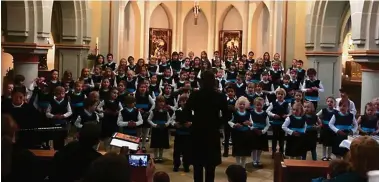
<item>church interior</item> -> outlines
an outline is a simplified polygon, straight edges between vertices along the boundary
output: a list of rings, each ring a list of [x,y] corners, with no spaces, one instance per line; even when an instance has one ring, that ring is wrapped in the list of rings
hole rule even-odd
[[[143,59],[147,65],[151,57],[169,56],[174,52],[182,52],[185,57],[192,55],[200,57],[204,50],[208,59],[212,59],[215,51],[219,52],[223,60],[230,51],[234,51],[235,58],[240,58],[243,54],[248,55],[252,50],[255,61],[267,52],[272,58],[278,53],[285,71],[291,67],[293,58],[304,62],[304,69],[313,68],[317,71],[317,79],[321,80],[325,90],[320,95],[319,108],[326,107],[325,100],[328,96],[340,97],[339,89],[344,87],[359,112],[363,113],[365,104],[378,96],[379,82],[379,1],[210,1],[119,1],[45,0],[43,1],[1,1],[1,65],[2,87],[16,75],[20,74],[25,77],[24,85],[30,85],[39,76],[49,77],[50,70],[57,69],[60,74],[67,70],[71,70],[73,79],[78,79],[83,68],[92,68],[98,55],[113,54],[114,61],[119,64],[121,59],[132,56],[134,60]],[[275,163],[267,151],[262,156],[265,167],[257,170],[247,167],[249,181],[273,182]],[[166,171],[173,181],[193,181],[192,173],[172,172],[172,148],[163,154],[168,161],[157,165],[157,169]],[[216,181],[227,181],[225,171],[227,166],[234,163],[233,157],[223,158],[223,162],[216,170]],[[321,151],[321,145],[316,150]]]

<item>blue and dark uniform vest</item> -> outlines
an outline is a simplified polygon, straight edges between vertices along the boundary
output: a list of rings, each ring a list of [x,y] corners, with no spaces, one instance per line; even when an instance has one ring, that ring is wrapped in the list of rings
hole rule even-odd
[[[252,112],[251,110],[251,117],[253,121],[253,127],[257,129],[262,130],[266,127],[266,120],[268,115],[267,114],[265,111],[260,112],[262,113],[257,113],[254,109]]]
[[[300,90],[300,82],[296,80],[293,81],[292,79],[289,83],[291,89],[294,90]]]
[[[225,60],[225,65],[226,69],[230,69],[230,65],[233,63],[233,60]]]
[[[110,90],[108,89],[109,90],[105,90],[101,89],[99,92],[100,100],[108,100],[108,99],[110,96]]]
[[[181,62],[178,60],[172,60],[171,63],[170,63],[173,70],[173,71],[178,72],[180,72],[181,68]]]
[[[281,88],[282,88],[286,91],[286,95],[284,99],[286,100],[284,101],[291,103],[293,100],[293,98],[290,94],[291,90],[292,91],[294,90],[292,89],[290,84],[286,84],[282,83],[278,86]]]
[[[176,134],[179,135],[189,135],[190,133],[190,128],[185,127],[184,124],[186,122],[186,118],[185,114],[182,109],[183,108],[180,108],[175,111],[175,113],[176,121],[174,122],[177,122],[181,124],[181,126],[176,129]]]
[[[231,98],[233,99],[228,98],[227,101],[228,105],[230,105],[235,106],[237,99],[238,98]]]
[[[183,87],[184,87],[185,83],[184,81],[179,81],[176,83],[176,87],[179,89]]]
[[[62,85],[63,84],[59,81],[58,81],[55,83],[54,83],[50,81],[48,83],[48,88],[49,86],[50,93],[54,93],[55,88]]]
[[[39,90],[37,91],[38,99],[37,104],[39,108],[41,108],[43,110],[47,109],[51,101],[53,96],[49,93],[46,93],[41,90]]]
[[[87,114],[88,110],[87,113],[84,109],[82,112],[81,110],[80,116],[79,114],[81,120],[81,124],[83,125],[88,122],[93,122],[97,123],[99,122],[98,119],[97,114],[96,112],[92,112],[91,115],[89,115]]]
[[[247,86],[245,82],[241,83],[236,83],[236,96],[239,97],[245,95],[246,91],[246,88]]]
[[[150,76],[155,75],[158,68],[158,66],[157,65],[153,65],[149,64],[147,68],[148,72],[149,72]]]
[[[171,77],[162,77],[162,80],[163,84],[167,83],[168,85],[172,86],[173,78]]]
[[[243,75],[243,77],[246,73],[246,70],[239,70],[237,71],[238,75]]]
[[[136,65],[130,65],[130,64],[126,67],[128,67],[128,71],[129,70],[135,71],[136,69]]]
[[[159,67],[159,72],[161,73],[165,73],[163,72],[167,69],[170,69],[170,65],[168,64],[160,64]]]
[[[117,86],[122,80],[125,81],[126,81],[126,78],[128,78],[124,75],[121,76],[119,75],[116,76],[116,80]]]
[[[247,131],[251,129],[247,126],[243,125],[243,122],[248,121],[250,121],[250,116],[251,116],[250,112],[246,111],[244,113],[238,112],[240,111],[235,111],[233,114],[234,119],[233,117],[234,123],[238,124],[236,123],[238,123],[242,125],[243,126],[239,128],[235,128],[239,131]]]
[[[305,115],[307,127],[307,129],[310,129],[314,127],[317,123],[318,119],[317,115]]]
[[[199,87],[198,82],[195,78],[194,80],[189,80],[191,85],[191,88],[194,89]]]
[[[305,77],[306,71],[307,70],[301,69],[297,69],[297,80],[299,83],[303,82]]]
[[[216,86],[218,87],[220,83],[223,90],[224,87],[225,89],[226,81],[225,79],[224,79],[216,79]]]
[[[361,124],[360,122],[361,128],[362,130],[367,133],[371,133],[376,131],[377,129],[377,125],[378,119],[376,115],[372,117],[369,117],[365,115],[361,116]]]
[[[99,83],[101,83],[103,76],[101,75],[92,75],[91,79],[92,79],[94,84]]]
[[[175,106],[175,98],[173,94],[167,95],[165,94],[163,95],[165,99],[165,103],[170,106]]]
[[[135,93],[136,103],[136,107],[137,109],[141,109],[145,111],[146,112],[148,112],[151,106],[149,99],[149,95],[147,93],[143,96],[137,91],[136,95]]]
[[[120,108],[119,109],[120,105],[119,107],[120,104],[118,103],[121,103],[117,100],[112,101],[110,100],[104,100],[104,103],[103,110],[109,109],[108,110],[114,111],[114,112],[119,110]]]
[[[51,99],[50,103],[51,109],[50,113],[54,115],[58,115],[56,114],[62,115],[66,113],[67,113],[67,105],[69,104],[68,99],[64,98],[63,101],[62,100],[59,104],[55,99]],[[53,124],[55,125],[59,125],[66,124],[66,122],[63,118],[63,120],[60,120],[54,119]]]
[[[167,116],[167,111],[164,110],[160,111],[156,109],[154,109],[153,112],[153,117],[152,121],[154,124],[161,125],[165,125],[168,119]]]
[[[121,111],[122,118],[123,116],[123,121],[132,121],[137,122],[138,120],[138,112],[139,114],[138,110],[133,108],[134,109],[130,111],[126,108]],[[136,135],[137,133],[137,132],[136,128],[123,127],[122,130],[124,134]]]
[[[158,84],[153,84],[155,85],[151,84],[149,86],[149,91],[153,92],[156,97],[160,94],[160,89]]]
[[[228,82],[235,82],[238,74],[238,72],[232,71],[227,70],[226,73],[227,76],[226,79]]]
[[[70,96],[70,103],[74,110],[74,108],[79,108],[84,106],[85,94],[81,92],[79,94],[75,93],[72,93]]]
[[[261,81],[260,83],[262,83],[262,90],[265,91],[272,91],[272,83],[270,81],[266,82]]]
[[[322,119],[323,127],[329,127],[329,125],[328,125],[330,120],[332,117],[334,115],[338,113],[338,111],[334,109],[331,112],[328,108],[324,108],[323,110],[322,108]]]
[[[105,63],[104,66],[106,68],[111,68],[113,72],[114,71],[116,70],[116,63],[114,62],[110,62],[112,63]]]
[[[278,85],[280,82],[283,72],[280,70],[275,70],[277,71],[273,70],[270,70],[269,72],[271,76],[271,79],[273,83]]]
[[[272,113],[280,116],[287,114],[288,114],[288,105],[289,103],[284,101],[282,104],[280,104],[276,101],[272,102],[272,104],[273,107],[271,111]],[[279,125],[283,124],[283,123],[285,119],[285,118],[276,119],[272,118],[271,119],[273,125],[278,125],[279,123]]]
[[[130,93],[132,93],[136,91],[136,81],[137,81],[135,77],[134,78],[130,80],[128,79],[126,79],[126,84],[127,82],[126,86],[126,90]]]
[[[257,71],[258,72],[253,72],[251,75],[251,82],[255,83],[259,83],[261,79],[261,72]]]
[[[299,117],[297,117],[292,115],[288,117],[290,117],[290,124],[288,126],[289,129],[300,133],[305,133],[304,127],[306,123],[306,118],[305,116]]]
[[[310,101],[318,101],[319,99],[319,92],[317,91],[313,91],[311,92],[305,92],[305,99],[309,100]],[[310,80],[306,80],[305,83],[305,88],[308,89],[314,87],[315,87],[319,88],[320,80],[316,80],[312,81]]]
[[[338,129],[348,133],[349,132],[350,132],[353,127],[352,127],[354,116],[354,115],[350,113],[344,114],[343,114],[340,112],[339,112],[334,115],[335,117],[335,121],[334,126]]]

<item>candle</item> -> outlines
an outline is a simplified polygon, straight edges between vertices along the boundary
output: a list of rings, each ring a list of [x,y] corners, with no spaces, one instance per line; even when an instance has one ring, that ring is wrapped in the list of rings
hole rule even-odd
[[[96,39],[96,44],[98,44],[99,40],[97,36]]]

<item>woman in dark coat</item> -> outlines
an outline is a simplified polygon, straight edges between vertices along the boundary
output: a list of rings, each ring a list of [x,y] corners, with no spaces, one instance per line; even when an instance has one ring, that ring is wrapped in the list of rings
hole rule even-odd
[[[228,105],[225,96],[218,92],[215,88],[215,83],[216,83],[214,74],[210,71],[206,71],[201,74],[201,89],[191,94],[186,104],[185,111],[186,115],[192,123],[192,129],[191,133],[193,153],[194,179],[194,182],[203,182],[203,168],[205,168],[205,182],[214,182],[215,170],[217,165],[221,164],[221,154],[220,135],[219,130],[220,126],[224,124],[231,119],[231,114],[228,110]],[[222,113],[222,119],[220,116],[220,110]]]

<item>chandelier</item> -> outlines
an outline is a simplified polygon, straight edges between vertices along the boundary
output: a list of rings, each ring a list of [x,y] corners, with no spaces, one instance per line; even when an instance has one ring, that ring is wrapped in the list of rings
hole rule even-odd
[[[199,1],[194,1],[194,5],[193,10],[195,20],[194,18],[194,24],[197,25],[197,19],[200,12],[200,10]]]

